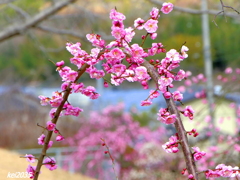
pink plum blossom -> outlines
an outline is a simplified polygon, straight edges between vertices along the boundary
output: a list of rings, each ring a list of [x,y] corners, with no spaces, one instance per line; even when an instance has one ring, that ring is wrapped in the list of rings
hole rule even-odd
[[[154,19],[158,19],[160,15],[159,14],[159,9],[155,7],[153,7],[150,13],[151,18]]]
[[[47,148],[48,150],[51,146],[52,148],[53,142],[53,141],[49,141]]]
[[[96,90],[93,86],[90,86],[86,87],[86,88],[82,90],[82,94],[86,95],[87,96],[91,98],[89,99],[96,99],[100,96],[96,91]]]
[[[204,75],[201,73],[197,75],[197,78],[200,80],[204,80]]]
[[[63,66],[65,62],[63,60],[61,61],[56,63],[57,68],[58,67],[62,67]]]
[[[168,153],[177,153],[179,151],[178,146],[178,138],[176,136],[172,136],[168,139],[170,140],[163,145],[162,146],[163,149]]]
[[[34,177],[35,172],[36,170],[36,166],[27,165],[29,166],[27,167],[26,171],[28,174],[30,179],[33,179]]]
[[[184,45],[181,47],[181,54],[183,58],[187,58],[188,56],[189,55],[185,52],[189,51],[189,48]]]
[[[140,66],[136,68],[135,71],[136,74],[134,75],[140,80],[141,80],[148,79],[146,80],[150,79],[150,77],[148,73],[147,74],[147,70],[146,67],[142,66]]]
[[[88,40],[89,41],[93,44],[92,45],[97,47],[102,48],[104,47],[105,41],[101,39],[101,36],[97,34],[87,34],[86,37]]]
[[[186,91],[186,87],[184,86],[180,86],[176,89],[182,93],[184,93]]]
[[[81,44],[82,43],[78,42],[75,44],[67,43],[66,45],[66,49],[74,56],[78,56],[79,54],[80,51],[81,53],[81,47],[80,49]]]
[[[164,94],[163,94],[166,99],[170,99],[172,96],[172,94],[171,93],[167,91],[168,92],[164,92]]]
[[[183,80],[186,76],[186,74],[184,70],[180,69],[177,74],[174,78],[175,81],[179,81]]]
[[[114,38],[119,39],[124,38],[124,37],[126,34],[125,30],[121,28],[117,27],[113,29],[111,33]]]
[[[189,174],[188,177],[189,180],[194,180],[194,176],[191,174]]]
[[[122,64],[115,64],[112,68],[112,73],[115,73],[117,75],[122,75],[126,69],[126,66]]]
[[[153,103],[151,101],[147,100],[141,102],[141,106],[149,106]]]
[[[161,10],[164,14],[166,14],[170,13],[173,9],[173,4],[171,3],[163,3]]]
[[[173,81],[173,79],[171,78],[165,77],[163,76],[162,75],[158,81],[158,84],[162,86],[169,86]]]
[[[126,19],[125,15],[121,14],[123,13],[118,12],[114,9],[113,8],[110,12],[110,19],[120,21],[122,21]]]
[[[175,63],[180,63],[181,60],[182,62],[183,58],[179,53],[180,52],[178,52],[174,49],[172,49],[170,50],[166,53],[166,57],[169,58],[170,58],[171,61]]]
[[[80,112],[84,111],[82,109],[78,107],[74,107],[70,104],[66,104],[65,106],[64,104],[65,111],[64,115],[68,115],[79,116]]]
[[[156,90],[151,90],[150,93],[150,99],[153,99],[159,97],[160,93]]]
[[[94,68],[95,69],[91,69],[90,72],[90,77],[93,78],[98,79],[102,78],[105,74],[103,70],[98,70]]]
[[[227,74],[231,74],[233,71],[231,67],[229,67],[225,69],[225,73]]]
[[[208,179],[211,178],[209,179],[214,178],[221,177],[220,172],[221,171],[207,170],[205,173],[206,179]]]
[[[52,171],[53,170],[57,169],[56,159],[55,161],[54,157],[48,158],[50,157],[48,157],[44,159],[43,162],[46,168],[47,168]]]
[[[220,164],[218,165],[217,165],[215,169],[211,170],[213,169],[207,169],[209,170],[205,171],[205,175],[207,179],[211,178],[222,177],[227,177],[232,178],[238,176],[239,176],[239,171],[240,171],[239,167],[226,166],[225,164]]]
[[[220,164],[218,165],[217,165],[215,169],[220,170],[220,175],[223,177],[234,177],[234,168],[230,166],[226,166],[225,164]]]
[[[236,70],[235,70],[237,74],[240,74],[240,68],[236,68]]]
[[[66,90],[69,84],[69,82],[63,82],[61,86],[61,90],[64,91]]]
[[[152,43],[152,47],[149,49],[148,50],[148,55],[151,56],[155,56],[153,55],[158,54],[162,52],[163,52],[163,47],[162,43]]]
[[[56,140],[57,141],[63,141],[64,139],[65,138],[61,135],[57,135]]]
[[[108,88],[109,86],[108,82],[104,81],[104,84],[103,84],[105,88]]]
[[[96,90],[95,87],[91,86],[90,86],[86,87],[86,88],[82,90],[82,94],[86,95],[86,96],[90,97],[94,94]]]
[[[126,31],[125,38],[124,36],[125,41],[123,41],[123,46],[127,48],[128,46],[128,42],[129,44],[130,43],[135,35],[135,32],[132,27],[128,27],[130,28],[125,28],[125,33]],[[127,42],[127,43],[125,42],[126,40]]]
[[[74,71],[75,70],[70,70],[72,71],[69,71],[63,79],[65,81],[67,81],[74,82],[77,76],[78,76],[78,72]]]
[[[33,163],[35,162],[35,157],[31,154],[26,154],[25,156],[28,162]]]
[[[82,90],[84,89],[84,84],[82,83],[72,83],[70,87],[72,88],[74,93],[78,93],[83,91]]]
[[[158,117],[157,119],[164,123],[165,124],[171,124],[175,123],[177,116],[174,114],[170,114],[167,109],[163,108],[160,108],[158,115],[157,113]]]
[[[139,30],[143,29],[144,27],[143,26],[145,21],[143,19],[139,18],[137,18],[134,22],[134,27],[138,29]]]
[[[49,104],[53,107],[58,107],[61,103],[63,99],[62,94],[56,91],[57,92],[54,92],[52,97],[50,101],[49,100]]]
[[[172,114],[172,115],[161,117],[160,120],[165,124],[172,124],[176,122],[176,118],[177,118],[175,114]]]
[[[157,20],[149,19],[144,25],[145,30],[149,33],[155,33],[157,31],[158,27],[157,23],[158,25],[158,21]]]
[[[44,145],[45,135],[43,133],[38,139],[38,144],[40,145]]]
[[[124,58],[126,57],[124,56],[126,56],[122,50],[118,48],[115,48],[111,50],[108,55],[111,56],[112,59],[116,59],[121,60]]]
[[[56,125],[57,124],[55,124],[50,121],[47,122],[47,127],[46,127],[48,131],[53,131],[55,129]]]
[[[187,116],[191,121],[193,118],[194,111],[191,106],[185,106],[187,107],[183,110],[183,114],[186,118]]]
[[[51,118],[52,120],[55,116],[55,115],[57,108],[52,108],[49,113],[49,115]]]
[[[45,106],[49,104],[50,98],[49,98],[41,95],[37,97],[41,100],[40,103],[42,106]]]
[[[141,83],[141,84],[143,88],[144,89],[148,89],[149,88],[148,84],[146,80],[142,80]]]
[[[192,85],[192,81],[189,79],[187,79],[184,84],[187,86],[191,86]]]
[[[178,91],[176,91],[172,93],[173,100],[176,101],[181,101],[183,99],[183,95]]]
[[[120,85],[124,80],[124,78],[119,78],[118,76],[111,74],[111,84],[114,84],[116,86]]]
[[[151,32],[150,37],[152,40],[156,39],[157,35],[157,33],[152,33]]]
[[[143,63],[144,59],[141,57],[146,57],[147,55],[147,53],[145,53],[142,47],[141,47],[137,44],[133,44],[131,47],[131,52],[130,52],[132,56],[131,59],[135,62],[139,64]]]
[[[78,67],[79,70],[85,62],[84,60],[84,56],[80,58],[79,57],[79,56],[75,57],[70,58],[70,62]]]
[[[197,161],[201,159],[203,159],[201,158],[207,154],[203,151],[200,151],[199,147],[192,147],[192,148],[194,151],[193,156],[195,161]]]
[[[112,23],[112,29],[115,29],[113,28],[118,27],[122,29],[124,28],[124,25],[122,21],[117,20],[113,20]]]

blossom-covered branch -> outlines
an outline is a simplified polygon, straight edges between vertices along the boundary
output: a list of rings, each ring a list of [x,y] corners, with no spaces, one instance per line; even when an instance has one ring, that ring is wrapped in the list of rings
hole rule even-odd
[[[185,131],[181,118],[181,114],[186,117],[191,121],[194,120],[194,109],[190,106],[186,106],[182,111],[177,107],[176,102],[181,102],[184,97],[179,91],[173,89],[173,81],[181,81],[188,78],[188,73],[181,69],[176,70],[180,65],[180,63],[188,57],[187,53],[189,49],[183,44],[179,51],[172,49],[167,51],[162,43],[152,43],[151,47],[143,48],[148,37],[154,40],[157,38],[158,20],[161,13],[166,14],[170,13],[173,9],[173,4],[169,3],[163,3],[161,10],[155,7],[150,12],[150,17],[146,20],[138,18],[134,21],[134,27],[125,28],[124,21],[126,19],[125,15],[119,12],[115,9],[111,9],[110,16],[112,22],[111,33],[114,38],[114,40],[107,44],[100,35],[92,33],[86,35],[87,40],[91,43],[93,47],[89,53],[81,48],[81,43],[67,43],[66,48],[71,54],[70,62],[76,66],[77,70],[74,70],[69,67],[64,65],[64,61],[57,62],[55,65],[63,82],[61,86],[61,92],[53,92],[52,97],[39,96],[42,105],[50,105],[52,108],[49,114],[52,120],[47,122],[45,126],[38,125],[45,131],[47,131],[47,137],[43,133],[38,139],[38,144],[43,145],[42,152],[38,160],[37,167],[30,166],[26,169],[33,174],[32,178],[38,179],[42,164],[51,170],[53,170],[57,168],[55,159],[49,157],[45,158],[47,151],[52,145],[54,141],[50,141],[53,133],[57,133],[56,141],[61,141],[65,139],[61,134],[59,129],[56,128],[59,117],[70,115],[77,116],[83,111],[81,108],[72,106],[67,100],[69,95],[73,93],[80,93],[92,99],[96,99],[100,96],[93,86],[85,86],[83,82],[78,82],[83,73],[88,73],[91,79],[95,79],[106,78],[105,75],[110,74],[111,78],[103,83],[106,88],[110,82],[113,85],[118,86],[125,81],[132,82],[139,82],[143,89],[149,89],[148,81],[152,79],[155,83],[154,90],[149,90],[149,96],[141,102],[141,106],[148,106],[152,104],[153,99],[158,98],[161,93],[167,104],[167,108],[160,108],[157,117],[159,121],[167,125],[174,124],[176,129],[177,133],[169,138],[169,141],[162,145],[163,149],[168,153],[175,153],[179,152],[179,145],[181,145],[186,165],[184,172],[187,170],[188,179],[193,180],[198,180],[195,162],[203,158],[207,154],[198,147],[190,147],[187,136],[193,134],[193,138],[198,135],[197,130]],[[141,36],[142,40],[140,45],[132,42],[136,30],[144,30],[145,34]],[[166,55],[163,59],[152,59],[153,56],[163,53]],[[99,70],[96,65],[101,62],[103,68]],[[28,160],[31,162],[32,155],[27,155]],[[110,157],[114,163],[111,152]],[[144,129],[143,132],[138,134],[144,134]],[[208,174],[207,177],[212,177]]]

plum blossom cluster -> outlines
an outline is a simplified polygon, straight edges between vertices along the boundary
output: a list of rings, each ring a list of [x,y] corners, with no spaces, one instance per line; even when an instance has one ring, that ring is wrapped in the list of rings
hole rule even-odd
[[[190,131],[185,132],[189,135],[193,135],[191,136],[196,137],[200,134],[195,130],[197,129],[193,129]]]
[[[148,89],[148,82],[151,78],[147,71],[146,67],[141,65],[146,57],[154,55],[165,51],[161,43],[153,44],[153,46],[146,51],[142,47],[137,44],[130,44],[135,34],[135,29],[144,29],[148,32],[145,38],[149,35],[153,40],[157,36],[156,32],[158,27],[158,19],[160,16],[160,11],[166,14],[172,11],[173,7],[171,3],[165,3],[161,11],[154,7],[150,13],[150,18],[146,21],[142,20],[137,20],[134,24],[135,28],[129,27],[125,29],[123,21],[127,18],[122,13],[118,12],[114,9],[110,11],[110,18],[112,21],[111,34],[116,39],[108,44],[97,34],[87,34],[86,37],[92,44],[94,46],[89,53],[82,49],[81,48],[81,43],[67,43],[66,48],[73,56],[69,61],[76,66],[78,70],[75,70],[65,65],[65,61],[61,61],[56,63],[57,70],[63,82],[61,86],[61,92],[57,91],[53,92],[52,97],[47,97],[40,95],[39,97],[43,106],[50,105],[52,108],[49,114],[52,119],[68,115],[78,116],[83,111],[81,108],[72,106],[64,97],[64,92],[69,91],[69,94],[76,93],[80,93],[92,99],[97,99],[99,95],[93,86],[86,86],[81,82],[77,82],[82,73],[82,68],[85,67],[84,72],[88,73],[91,78],[99,79],[104,77],[106,73],[111,74],[111,84],[118,86],[125,80],[132,82],[137,81],[141,83],[144,89]],[[59,141],[63,140],[64,138],[56,128],[55,121],[48,121],[45,128],[48,131],[52,131],[57,134],[56,140]],[[43,133],[38,139],[38,144],[43,145],[45,144],[46,137]],[[102,63],[103,70],[97,69],[95,65],[104,60],[106,61]],[[54,142],[49,140],[47,148],[51,147]],[[155,98],[159,92],[152,94],[151,98]],[[122,63],[124,60],[129,63],[128,67]],[[56,113],[60,110],[60,114],[56,116]],[[109,85],[105,81],[105,87]]]
[[[186,106],[186,108],[182,111],[180,111],[184,116],[190,118],[188,119],[193,120],[193,116],[194,112],[193,108],[190,106]]]
[[[43,162],[43,163],[47,169],[48,168],[49,170],[53,170],[57,168],[56,161],[53,157],[48,157],[44,159]],[[29,164],[26,170],[30,176],[28,177],[31,179],[33,179],[35,174],[36,168],[36,166],[33,166]],[[36,160],[35,156],[34,156],[31,154],[27,154],[23,157],[26,158],[27,161],[31,163],[34,163]]]
[[[169,139],[169,141],[165,143],[162,147],[167,153],[176,153],[180,150],[178,148],[179,142],[179,138],[177,134],[175,136],[171,136]],[[193,151],[194,149],[193,156],[195,161],[197,161],[201,159],[203,159],[201,158],[207,154],[203,151],[200,151],[199,147],[192,147]]]
[[[176,119],[177,118],[175,114],[170,114],[166,108],[161,108],[159,111],[158,116],[158,120],[159,120],[164,123],[167,124],[171,124],[175,123]]]
[[[200,151],[199,147],[192,147],[192,148],[194,151],[193,156],[195,161],[197,161],[201,159],[202,157],[206,155],[207,154],[203,151]]]
[[[170,137],[168,142],[167,142],[163,145],[162,146],[163,149],[168,153],[176,153],[180,150],[178,149],[179,143],[179,139],[177,135],[176,136],[172,136]]]
[[[240,176],[240,171],[239,167],[235,166],[235,167],[224,165],[226,164],[220,164],[218,165],[217,165],[215,169],[210,169],[206,171],[205,172],[206,179],[208,179],[222,177],[234,178],[234,177],[238,179]]]
[[[106,164],[107,163],[111,164],[114,163],[120,166],[115,166],[116,172],[119,167],[126,167],[121,169],[126,173],[129,173],[129,170],[135,168],[139,166],[136,161],[144,160],[146,158],[139,151],[142,147],[148,143],[162,144],[163,142],[158,134],[166,134],[165,128],[159,127],[152,132],[149,127],[144,127],[140,126],[139,122],[135,121],[129,112],[124,112],[124,103],[120,103],[113,106],[109,106],[103,109],[100,113],[96,111],[91,111],[89,117],[80,119],[81,126],[79,130],[75,136],[67,138],[64,142],[72,146],[77,146],[78,151],[74,152],[70,155],[74,158],[70,159],[73,164],[76,171],[80,169],[87,163],[87,170],[86,174],[95,177],[97,173],[99,179],[107,178],[112,179],[110,173],[104,174],[106,171],[106,168],[104,172],[103,166],[99,166],[108,156]],[[91,149],[94,149],[100,145],[101,144],[103,151],[88,151]],[[93,158],[89,159],[89,154]],[[103,156],[103,152],[104,152],[105,156]]]
[[[150,94],[148,98],[140,103],[144,106],[152,105],[152,100],[158,97],[162,93],[165,98],[181,102],[183,98],[183,94],[178,90],[171,92],[174,87],[173,81],[181,81],[186,78],[185,84],[190,85],[193,83],[188,78],[189,74],[180,68],[176,73],[174,70],[179,67],[181,62],[188,57],[187,53],[189,49],[184,44],[179,51],[171,48],[168,52],[162,43],[152,43],[152,47],[143,48],[144,42],[148,36],[153,40],[157,38],[158,20],[160,17],[160,13],[169,14],[173,9],[172,3],[164,3],[161,9],[154,7],[150,13],[150,17],[146,20],[139,18],[134,21],[133,27],[125,27],[124,21],[127,17],[113,8],[110,13],[110,19],[112,20],[111,33],[114,38],[109,44],[104,41],[100,35],[92,33],[86,35],[87,40],[91,43],[93,47],[90,52],[83,50],[80,42],[74,43],[67,42],[66,48],[72,56],[69,61],[76,66],[77,71],[65,65],[64,61],[60,61],[55,64],[58,72],[62,80],[61,91],[54,91],[51,97],[39,96],[42,106],[50,105],[52,108],[49,114],[52,120],[47,122],[43,128],[49,132],[57,134],[56,141],[62,141],[64,138],[56,127],[56,121],[52,121],[58,117],[70,115],[77,116],[83,111],[80,107],[75,107],[63,96],[68,92],[69,94],[80,93],[92,99],[96,99],[100,96],[93,86],[85,86],[84,83],[78,81],[82,74],[85,72],[89,74],[90,78],[95,79],[105,78],[104,85],[106,88],[110,84],[118,86],[125,81],[132,82],[139,82],[144,89],[149,89],[148,83],[151,78],[150,73],[144,63],[148,59],[149,63],[153,66],[158,74],[158,79],[155,90],[150,90]],[[118,124],[114,124],[110,128],[109,116],[104,116],[105,120],[99,120],[99,115],[94,114],[90,124],[98,124],[97,128],[94,128],[95,134],[90,134],[86,139],[86,134],[90,132],[92,126],[87,126],[85,131],[79,132],[76,136],[76,140],[83,139],[85,140],[79,142],[84,149],[79,147],[81,154],[77,156],[79,161],[83,161],[87,152],[85,147],[96,145],[96,135],[108,140],[109,144],[116,142],[119,144],[111,146],[113,152],[117,153],[119,158],[125,162],[129,162],[139,157],[137,153],[134,149],[134,145],[141,146],[141,141],[146,140],[150,140],[153,135],[148,130],[138,127],[139,125],[131,121],[128,115],[124,115],[125,122],[120,118],[119,122],[115,120]],[[177,114],[171,114],[168,108],[160,108],[157,119],[166,124],[172,124],[176,122],[177,118]],[[180,140],[177,134],[169,138],[169,142],[165,143],[162,147],[168,153],[177,153]],[[47,157],[42,163],[49,169],[53,170],[57,168],[56,162],[54,158]],[[147,32],[142,37],[142,44],[132,43],[136,30],[143,30]],[[182,114],[192,120],[194,115],[194,111],[190,105],[184,109],[178,111]],[[197,147],[193,147],[193,156],[195,161],[200,160],[206,153],[202,151]],[[46,142],[47,137],[43,133],[38,139],[38,145],[44,145],[48,144],[47,148],[52,147],[53,141]],[[97,160],[101,159],[98,153],[96,158],[89,162],[88,167],[90,168],[98,164]],[[158,59],[154,60],[149,58],[161,53],[166,53],[165,57],[160,60]],[[35,173],[37,167],[29,166],[27,171]],[[195,137],[197,136],[196,130],[186,133]],[[102,63],[102,70],[96,67],[97,63]],[[125,123],[129,125],[130,130],[121,124]],[[204,76],[199,76],[197,80],[204,80]],[[105,79],[107,74],[110,74],[110,80]],[[33,161],[34,157],[28,156],[29,161]],[[69,140],[69,144],[74,144],[74,140]],[[133,141],[131,137],[136,137],[137,141]],[[116,132],[113,133],[108,129],[112,129]],[[103,131],[104,127],[109,128]],[[139,137],[140,134],[146,137]],[[231,74],[231,69],[227,71]],[[124,158],[120,154],[125,154]]]

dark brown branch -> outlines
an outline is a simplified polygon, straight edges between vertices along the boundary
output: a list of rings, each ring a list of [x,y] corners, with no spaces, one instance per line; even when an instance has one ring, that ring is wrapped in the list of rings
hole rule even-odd
[[[177,132],[180,139],[180,144],[181,144],[185,160],[187,169],[189,174],[191,174],[194,176],[195,180],[198,180],[195,162],[194,161],[187,137],[186,132],[183,125],[179,112],[175,103],[172,98],[170,99],[165,99],[166,102],[169,109],[171,113],[176,115],[177,117],[177,119],[175,123],[174,124]],[[150,75],[156,84],[158,83],[159,75],[153,66],[147,61],[145,61],[142,65],[147,68],[147,70]]]
[[[222,11],[224,16],[226,23],[227,21],[226,16],[224,10],[224,5],[222,1],[223,0],[220,0],[222,6],[222,10],[221,13]]]
[[[223,12],[224,10],[224,8],[228,8],[233,10],[234,11],[238,14],[240,14],[240,12],[238,11],[234,8],[230,6],[227,6],[223,4],[222,0],[220,0],[222,7]]]
[[[223,10],[219,12],[215,15],[213,20],[211,21],[214,22],[215,25],[218,26],[215,20],[216,20],[216,17],[222,13],[223,13],[226,23],[227,21],[226,17],[226,13],[224,9],[225,8],[229,8],[235,11],[236,12],[238,13],[236,14],[240,14],[240,12],[235,9],[234,8],[229,6],[225,6],[222,1],[223,0],[220,0],[222,9]]]
[[[25,22],[20,24],[21,23],[16,23],[8,27],[0,33],[0,42],[1,42],[7,39],[20,34],[29,29],[37,25],[41,22],[49,17],[53,14],[60,10],[69,4],[74,2],[77,0],[64,0],[66,1],[61,1],[54,4],[54,5],[47,9],[42,11],[36,15],[31,18],[27,18]]]
[[[37,180],[38,178],[41,167],[43,164],[43,160],[46,155],[48,145],[52,136],[53,131],[48,131],[48,133],[45,139],[44,144],[40,157],[38,158],[38,162],[35,173],[34,178],[34,180]],[[52,118],[52,123],[57,124],[57,122],[59,118],[60,114],[63,109],[63,107],[68,98],[69,95],[71,91],[70,85],[72,84],[70,83],[65,92],[63,98],[63,100],[60,105],[57,109],[55,113],[53,120]],[[86,70],[89,66],[90,65],[84,64],[80,70],[78,71],[78,75],[75,81],[73,82],[76,82]]]

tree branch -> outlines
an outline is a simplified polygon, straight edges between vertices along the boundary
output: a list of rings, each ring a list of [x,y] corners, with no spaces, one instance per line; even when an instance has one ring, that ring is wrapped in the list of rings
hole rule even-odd
[[[44,31],[49,32],[50,32],[58,34],[62,34],[69,35],[79,38],[84,39],[86,42],[86,40],[85,36],[79,33],[76,33],[76,31],[73,31],[65,29],[54,28],[47,26],[39,25],[34,28]]]
[[[77,31],[74,31],[66,29],[62,29],[54,28],[46,26],[39,25],[34,28],[44,31],[49,32],[50,32],[58,34],[70,35],[75,37],[80,38],[87,42],[89,41],[86,40],[86,36],[76,32]],[[102,33],[99,33],[100,34],[103,39],[108,40],[113,40],[113,37],[112,36],[108,36]],[[97,35],[98,33],[95,32]]]
[[[18,7],[13,4],[9,3],[8,6],[13,9],[20,14],[20,15],[26,19],[30,17],[30,16],[27,12],[22,9]]]
[[[185,129],[184,128],[179,112],[175,103],[173,99],[171,98],[169,99],[165,99],[166,102],[169,109],[171,113],[176,115],[177,116],[176,121],[174,124],[179,137],[181,142],[179,143],[181,144],[185,160],[187,169],[189,174],[191,174],[194,176],[195,180],[198,180],[197,171],[196,172],[196,167],[189,144]],[[141,64],[145,67],[146,67],[148,72],[156,84],[158,83],[158,80],[160,77],[156,70],[155,69],[148,61],[143,61],[145,62]]]
[[[52,136],[53,131],[48,131],[48,133],[45,139],[43,149],[42,147],[42,152],[39,158],[38,157],[38,161],[36,169],[34,176],[34,180],[37,180],[40,172],[41,167],[43,164],[43,160],[46,155],[48,145]],[[71,91],[70,85],[72,84],[70,82],[64,94],[63,99],[61,103],[57,109],[55,113],[54,117],[51,121],[53,122],[51,123],[57,124],[57,122],[59,118],[60,114],[63,109],[63,107],[68,98],[69,95]],[[80,70],[78,71],[78,75],[74,83],[79,79],[89,66],[88,64],[84,64]]]
[[[1,0],[0,3],[1,4],[6,4],[10,3],[14,1],[17,1],[15,0]]]
[[[174,10],[182,12],[184,12],[192,14],[199,14],[206,13],[214,15],[218,14],[220,12],[217,10],[211,10],[205,11],[189,8],[185,8],[177,6],[174,6]],[[150,2],[157,5],[162,6],[162,4],[165,3],[160,1],[154,0],[147,0]],[[232,18],[236,18],[240,16],[236,15],[236,13],[225,13],[225,15]]]
[[[37,25],[41,22],[46,19],[50,16],[63,8],[71,3],[75,2],[77,0],[67,0],[59,2],[58,2],[49,8],[45,10],[42,11],[36,15],[31,18],[27,18],[25,22],[20,24],[21,23],[16,23],[6,28],[1,32],[0,33],[0,42],[1,42],[7,39],[20,34],[29,29]]]
[[[226,16],[226,12],[225,12],[224,8],[229,8],[235,11],[236,12],[238,13],[236,14],[240,14],[240,12],[235,9],[234,8],[229,6],[225,6],[222,1],[223,0],[220,0],[222,8],[222,11],[219,12],[215,15],[213,20],[211,21],[217,26],[218,26],[215,20],[217,16],[221,14],[222,13],[223,13],[226,23],[227,21]]]

